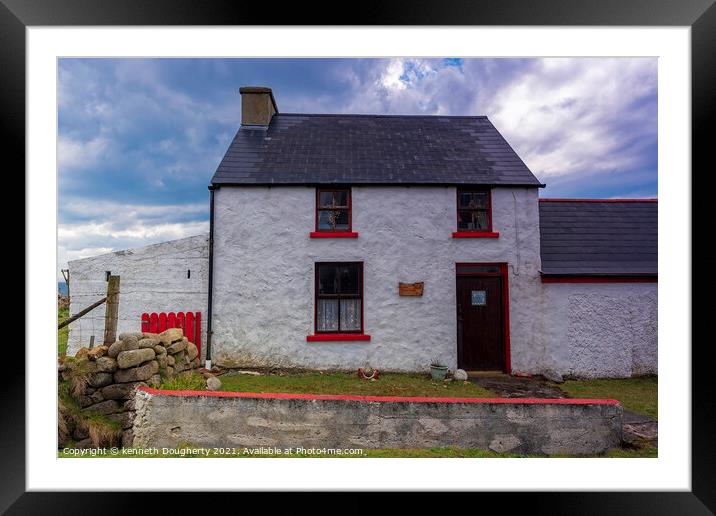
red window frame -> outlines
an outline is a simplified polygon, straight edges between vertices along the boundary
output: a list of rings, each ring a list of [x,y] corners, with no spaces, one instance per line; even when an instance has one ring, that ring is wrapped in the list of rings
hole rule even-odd
[[[334,234],[341,233],[352,233],[352,192],[350,187],[320,187],[316,189],[315,218],[315,233],[330,233]],[[348,211],[348,229],[327,229],[319,228],[319,215],[320,211],[336,211],[336,209]],[[347,192],[347,208],[320,208],[320,194],[323,192]]]
[[[484,188],[467,187],[456,189],[456,231],[452,233],[453,238],[499,238],[499,232],[493,231],[492,203],[491,188]],[[466,211],[485,212],[487,215],[487,228],[479,230],[461,229],[459,226],[460,211]],[[486,200],[486,208],[476,208],[460,209],[460,197],[461,193],[479,193],[487,193]]]
[[[491,189],[487,188],[457,188],[456,195],[456,228],[457,232],[470,233],[479,233],[492,232],[492,214]],[[459,226],[459,212],[466,211],[485,212],[487,215],[487,228],[478,230],[462,229]],[[460,195],[463,193],[486,193],[486,208],[460,208]]]
[[[363,262],[316,262],[314,268],[314,336],[310,336],[309,340],[323,340],[319,336],[351,336],[364,335],[364,266]],[[317,308],[319,297],[319,288],[318,283],[319,275],[318,270],[321,265],[333,266],[348,265],[357,265],[359,274],[359,294],[354,296],[346,295],[322,295],[321,298],[326,299],[332,298],[341,299],[360,299],[361,305],[361,313],[360,330],[340,330],[340,302],[339,305],[339,330],[318,330],[317,323]],[[334,340],[349,340],[345,339],[338,338]],[[365,339],[355,339],[359,341]]]

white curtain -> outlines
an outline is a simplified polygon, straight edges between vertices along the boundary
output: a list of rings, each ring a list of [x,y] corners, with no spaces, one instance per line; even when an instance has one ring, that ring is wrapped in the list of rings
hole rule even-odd
[[[338,331],[338,307],[339,303],[337,299],[319,299],[317,305],[317,331]]]
[[[352,331],[350,330],[360,331],[361,327],[361,299],[343,299],[340,304],[341,316],[341,330],[346,331]]]

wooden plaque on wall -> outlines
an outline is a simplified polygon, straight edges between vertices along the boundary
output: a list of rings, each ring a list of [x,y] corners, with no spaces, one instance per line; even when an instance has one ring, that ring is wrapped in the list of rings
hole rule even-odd
[[[422,296],[423,294],[424,282],[410,283],[405,283],[399,282],[399,296]]]

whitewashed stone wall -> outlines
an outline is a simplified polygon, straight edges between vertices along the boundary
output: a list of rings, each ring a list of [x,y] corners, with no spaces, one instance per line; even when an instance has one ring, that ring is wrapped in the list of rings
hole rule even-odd
[[[658,373],[658,283],[559,283],[542,285],[538,314],[541,320],[534,353],[513,355],[513,369],[537,373],[550,369],[569,376],[593,378],[602,377],[624,377]]]
[[[141,327],[140,317],[143,312],[202,311],[202,355],[205,351],[208,277],[208,235],[200,235],[139,248],[115,252],[69,262],[71,304],[69,313],[74,314],[106,295],[106,270],[120,277],[120,298],[117,333],[140,331]],[[88,346],[91,335],[95,335],[95,344],[102,344],[104,324],[104,304],[69,325],[68,354],[74,354],[81,346]],[[192,272],[187,279],[187,270]]]
[[[534,308],[541,296],[537,188],[495,188],[492,195],[493,229],[501,233],[497,239],[452,239],[456,223],[456,188],[441,187],[352,187],[353,229],[361,234],[357,239],[310,239],[308,233],[314,230],[315,189],[311,187],[275,187],[221,188],[215,193],[214,308],[212,359],[221,366],[272,366],[351,369],[367,365],[383,370],[426,370],[432,357],[439,356],[452,368],[456,367],[456,262],[509,262],[511,357],[520,357],[521,363],[540,361],[542,352],[536,344],[541,325]],[[364,328],[373,339],[369,342],[306,342],[314,327],[314,263],[318,261],[364,261]],[[398,282],[425,282],[424,297],[398,297]]]

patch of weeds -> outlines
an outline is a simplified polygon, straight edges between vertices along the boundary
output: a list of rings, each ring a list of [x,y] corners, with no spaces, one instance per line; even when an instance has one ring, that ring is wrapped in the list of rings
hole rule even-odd
[[[87,430],[94,447],[102,447],[114,445],[121,441],[122,434],[122,430],[121,426],[118,422],[110,420],[105,416],[101,414],[91,413],[86,414],[82,414],[82,424]]]
[[[58,330],[58,356],[65,356],[67,351],[67,343],[68,339],[69,325],[68,325]],[[63,321],[69,318],[69,307],[58,307],[58,324]]]
[[[160,386],[160,389],[169,390],[206,390],[206,381],[202,375],[194,372],[187,374],[180,374],[176,375],[172,378],[168,378],[163,380]]]
[[[58,386],[58,436],[59,442],[63,447],[70,443],[74,443],[71,438],[72,431],[77,428],[87,430],[90,439],[94,447],[100,447],[111,446],[121,441],[122,429],[120,423],[110,420],[106,415],[89,412],[83,412],[80,406],[72,397],[72,386],[71,381],[61,381]]]

